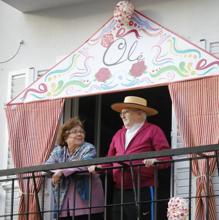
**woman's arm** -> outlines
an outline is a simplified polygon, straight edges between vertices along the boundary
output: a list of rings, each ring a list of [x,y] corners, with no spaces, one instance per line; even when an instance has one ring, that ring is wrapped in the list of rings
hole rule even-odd
[[[96,156],[96,149],[93,145],[89,143],[85,143],[85,146],[82,145],[83,149],[81,153],[81,160],[87,160],[94,159]],[[68,176],[76,172],[87,171],[88,169],[88,167],[86,166],[84,167],[80,167],[70,168],[62,170],[62,172],[64,176]]]

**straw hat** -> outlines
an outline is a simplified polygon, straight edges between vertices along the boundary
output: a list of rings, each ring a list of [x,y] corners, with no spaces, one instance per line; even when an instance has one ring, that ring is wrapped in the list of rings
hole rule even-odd
[[[121,110],[127,108],[132,108],[141,110],[145,112],[147,116],[152,116],[158,114],[158,111],[152,108],[148,107],[147,106],[147,100],[143,98],[135,96],[127,96],[126,98],[125,96],[124,102],[120,103],[115,103],[111,105],[111,107],[114,111],[119,112],[123,111]]]

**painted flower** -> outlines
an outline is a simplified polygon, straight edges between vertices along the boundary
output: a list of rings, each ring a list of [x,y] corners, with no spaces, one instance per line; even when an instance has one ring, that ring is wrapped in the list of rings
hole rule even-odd
[[[96,80],[100,82],[104,82],[110,78],[112,77],[112,75],[109,69],[107,68],[100,68],[99,70],[95,75]]]
[[[145,61],[140,61],[138,62],[133,64],[131,68],[130,73],[132,76],[137,77],[141,76],[143,74],[147,67],[144,62]]]
[[[109,33],[107,34],[106,34],[102,37],[101,44],[102,46],[108,48],[114,41],[114,39],[113,34]]]

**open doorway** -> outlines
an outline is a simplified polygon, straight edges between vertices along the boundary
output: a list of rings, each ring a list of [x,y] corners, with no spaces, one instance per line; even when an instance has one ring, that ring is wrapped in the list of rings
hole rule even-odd
[[[150,88],[145,89],[121,92],[114,93],[97,96],[81,97],[79,101],[79,115],[81,119],[85,121],[86,139],[88,141],[95,144],[98,148],[100,157],[106,156],[112,138],[116,131],[122,127],[122,121],[119,116],[119,114],[111,109],[111,104],[118,102],[123,102],[125,96],[139,96],[145,98],[148,102],[148,106],[152,107],[158,110],[159,114],[155,116],[147,118],[148,121],[157,125],[163,130],[165,134],[170,145],[171,145],[171,134],[172,104],[167,85],[162,87]],[[168,169],[159,171],[158,182],[163,184],[159,184],[158,195],[158,199],[162,199],[163,203],[159,203],[157,216],[159,220],[163,220],[167,219],[166,216],[167,204],[170,193],[170,169]],[[98,128],[97,125],[100,121],[100,125]]]
[[[152,88],[137,90],[129,91],[93,96],[80,97],[79,102],[79,117],[86,123],[84,123],[86,131],[86,140],[93,143],[97,146],[99,152],[99,156],[106,156],[112,137],[117,130],[122,127],[122,122],[120,118],[118,113],[114,112],[110,107],[112,103],[118,102],[122,102],[125,96],[133,95],[142,97],[147,99],[148,105],[158,110],[159,114],[152,117],[148,117],[148,121],[157,125],[163,130],[170,144],[171,142],[171,129],[172,107],[171,101],[167,85],[160,87]],[[97,129],[97,125],[100,121],[100,125]],[[100,139],[98,140],[98,145],[96,140]]]
[[[172,106],[170,97],[168,87],[158,87],[154,88],[138,90],[121,92],[117,93],[109,94],[102,95],[102,102],[101,109],[102,107],[101,116],[101,140],[100,155],[105,156],[107,152],[110,143],[113,135],[122,125],[122,121],[120,118],[118,113],[113,111],[110,107],[112,103],[119,102],[123,102],[125,96],[139,96],[147,99],[148,103],[148,106],[152,107],[158,110],[159,114],[152,117],[148,117],[148,121],[157,125],[163,130],[170,144],[171,142],[171,124]]]

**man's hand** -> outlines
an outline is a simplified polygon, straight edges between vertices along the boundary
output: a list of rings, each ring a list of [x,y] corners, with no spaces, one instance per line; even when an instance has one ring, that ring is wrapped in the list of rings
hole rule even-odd
[[[145,159],[146,160],[143,160],[144,165],[145,163],[145,167],[149,167],[154,166],[154,163],[159,161],[156,159]]]
[[[52,182],[55,186],[56,185],[60,182],[61,178],[61,177],[63,174],[64,173],[60,170],[61,171],[57,171],[53,174],[52,178]]]
[[[102,166],[100,165],[92,165],[88,167],[88,171],[91,173],[95,174],[96,172],[96,168],[102,168]]]

